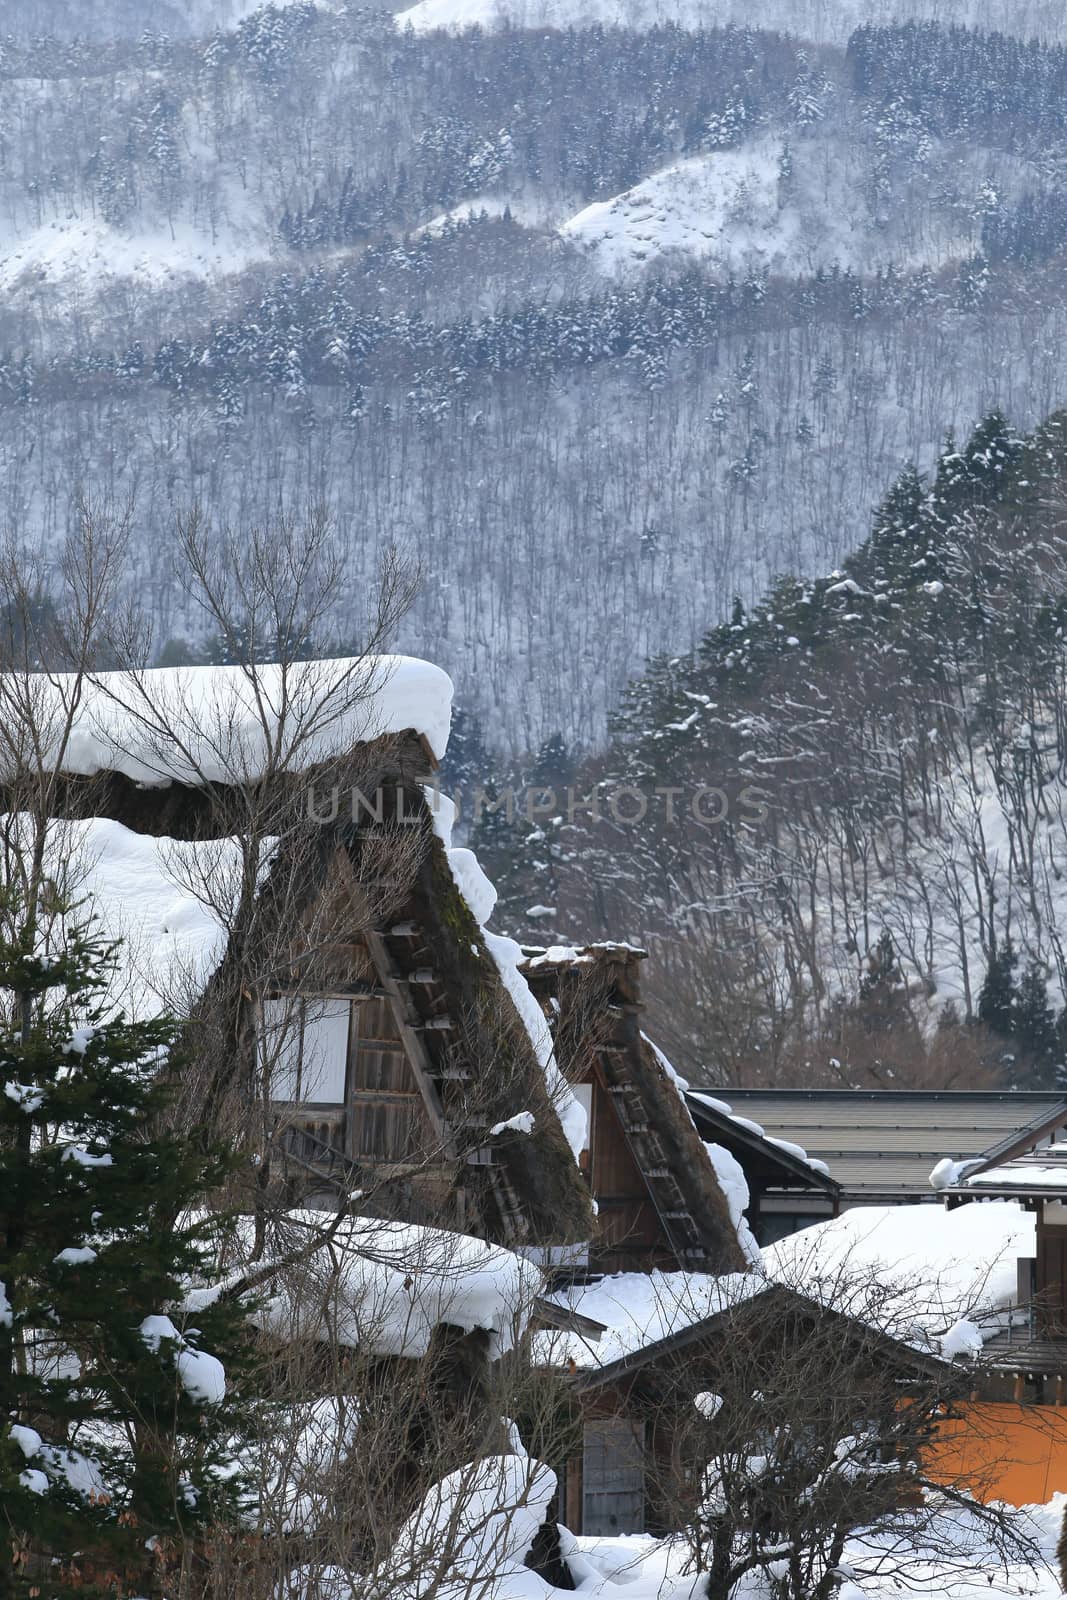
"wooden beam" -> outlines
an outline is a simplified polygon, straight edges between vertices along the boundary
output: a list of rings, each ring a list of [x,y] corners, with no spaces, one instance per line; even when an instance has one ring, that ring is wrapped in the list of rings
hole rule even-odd
[[[359,1105],[401,1103],[421,1100],[421,1095],[417,1089],[407,1090],[360,1090],[352,1091],[349,1098],[354,1103]]]
[[[572,1309],[549,1301],[539,1296],[534,1300],[533,1315],[546,1326],[578,1334],[592,1342],[598,1342],[607,1330],[607,1326]]]

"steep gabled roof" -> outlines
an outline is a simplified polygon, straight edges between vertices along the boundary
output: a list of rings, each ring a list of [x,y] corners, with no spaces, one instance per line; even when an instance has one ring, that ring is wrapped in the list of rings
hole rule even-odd
[[[215,1080],[204,1083],[205,1104],[222,1105],[240,1074],[238,1012],[248,999],[249,950],[273,933],[277,974],[291,989],[303,971],[297,949],[305,919],[328,895],[348,906],[372,972],[374,992],[390,1006],[432,1125],[490,1207],[482,1223],[503,1243],[562,1243],[589,1238],[593,1219],[573,1145],[573,1119],[582,1116],[556,1071],[547,1025],[517,970],[520,950],[485,929],[495,895],[468,852],[451,850],[447,811],[434,813],[426,793],[428,759],[443,750],[451,686],[443,673],[423,663],[403,662],[372,721],[310,716],[322,738],[293,753],[292,771],[272,769],[269,815],[277,836],[262,841],[264,866],[246,919],[228,923],[196,881],[240,869],[240,841],[224,831],[241,819],[240,796],[262,784],[255,737],[240,730],[249,681],[237,668],[195,679],[193,735],[180,734],[172,759],[159,735],[195,669],[137,679],[136,695],[166,691],[158,725],[147,700],[133,721],[107,722],[121,703],[116,686],[99,679],[87,701],[93,719],[58,764],[64,774],[53,786],[56,850],[52,873],[62,883],[71,835],[99,848],[75,887],[87,898],[106,899],[104,922],[109,936],[148,935],[138,942],[138,1009],[157,1010],[181,998],[192,1019],[214,1017]],[[389,802],[379,824],[344,803],[309,811],[308,795],[321,771],[333,787],[346,774],[344,740],[363,739],[353,773],[376,783]],[[385,893],[379,880],[383,853],[402,850],[405,840],[416,842],[412,872]],[[218,764],[229,717],[240,764]],[[481,1127],[463,1120],[475,1088]],[[324,663],[327,688],[344,664]],[[428,687],[429,708],[419,709],[417,687]],[[270,690],[272,669],[257,668]],[[186,752],[196,744],[197,760],[190,768]],[[144,727],[151,729],[147,745],[136,742]],[[221,684],[218,707],[206,698]],[[47,679],[44,700],[58,691]],[[183,948],[174,930],[190,934]]]
[[[628,1146],[643,1177],[666,1238],[682,1267],[713,1272],[743,1272],[748,1263],[730,1207],[670,1066],[640,1030],[639,965],[645,953],[625,944],[599,944],[582,948],[528,949],[523,971],[551,1021],[561,1059],[575,1077],[577,1062],[596,1062],[616,1110]]]

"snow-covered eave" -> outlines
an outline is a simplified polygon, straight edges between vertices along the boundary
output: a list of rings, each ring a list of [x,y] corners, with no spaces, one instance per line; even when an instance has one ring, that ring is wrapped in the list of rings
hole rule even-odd
[[[1067,1128],[1067,1099],[1053,1112],[1022,1126],[1018,1130],[982,1152],[977,1156],[961,1164],[969,1167],[968,1178],[973,1179],[983,1174],[1002,1167],[1020,1157],[1036,1151],[1045,1143]]]
[[[503,1245],[448,1230],[354,1214],[339,1221],[329,1213],[297,1208],[280,1218],[283,1234],[273,1255],[247,1268],[260,1297],[252,1319],[283,1343],[301,1335],[365,1349],[376,1354],[419,1359],[428,1350],[434,1329],[445,1324],[490,1335],[493,1356],[513,1348],[528,1326],[544,1284],[540,1269]],[[286,1274],[292,1263],[313,1274],[321,1268],[320,1295],[293,1286]],[[209,1301],[214,1289],[194,1291],[185,1304],[190,1313]],[[241,1217],[237,1226],[241,1240],[252,1242],[251,1217]]]
[[[700,1118],[704,1119],[722,1135],[769,1160],[799,1181],[803,1187],[821,1189],[834,1200],[841,1194],[841,1185],[827,1172],[823,1172],[808,1159],[802,1159],[784,1147],[783,1143],[766,1134],[760,1135],[742,1118],[718,1109],[713,1103],[713,1098],[700,1091],[690,1089],[684,1094],[691,1113],[695,1102]]]
[[[590,965],[597,961],[614,959],[625,962],[647,958],[647,951],[641,947],[620,941],[599,941],[581,946],[559,945],[549,946],[523,945],[524,968],[533,971],[543,968],[560,967],[573,968]]]
[[[983,1199],[1044,1200],[1067,1199],[1067,1175],[1057,1175],[1056,1180],[1047,1183],[999,1181],[984,1183],[964,1183],[944,1189],[941,1193],[965,1201],[979,1201]]]
[[[928,1372],[944,1373],[952,1364],[947,1358],[919,1344],[906,1343],[881,1329],[876,1324],[824,1305],[788,1286],[749,1275],[739,1281],[751,1287],[728,1304],[700,1319],[640,1346],[609,1363],[584,1367],[572,1375],[573,1386],[580,1392],[611,1385],[641,1368],[690,1348],[713,1336],[724,1320],[756,1300],[789,1302],[800,1308],[807,1307],[819,1315],[837,1317],[845,1327],[854,1329],[857,1337],[868,1343],[873,1337],[905,1367],[919,1367]]]

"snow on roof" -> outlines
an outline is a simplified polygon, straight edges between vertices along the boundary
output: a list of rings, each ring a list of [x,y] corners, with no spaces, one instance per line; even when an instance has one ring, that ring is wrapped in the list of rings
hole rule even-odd
[[[962,1318],[978,1323],[985,1338],[993,1336],[1017,1301],[1017,1260],[1035,1253],[1035,1218],[1014,1201],[989,1201],[946,1209],[939,1205],[857,1207],[779,1241],[762,1252],[767,1275],[837,1308],[879,1323],[878,1299],[887,1288],[900,1290],[890,1313],[896,1322],[911,1321],[917,1333],[943,1339]]]
[[[68,921],[85,922],[91,915],[96,933],[107,942],[121,941],[123,947],[110,992],[112,1003],[133,1018],[144,1019],[167,1009],[178,1009],[201,992],[226,951],[227,935],[212,905],[223,908],[240,883],[241,859],[237,841],[228,839],[206,842],[178,841],[135,833],[114,821],[99,818],[76,821],[52,820],[46,838],[46,872],[62,896],[75,903]],[[43,954],[61,942],[61,926],[41,924]],[[19,833],[19,818],[0,817],[0,831]]]
[[[762,1125],[740,1114],[735,1113],[727,1102],[697,1090],[687,1089],[687,1096],[717,1114],[728,1118],[739,1127],[808,1165],[812,1170],[829,1177],[830,1169],[826,1162],[809,1155],[801,1145],[793,1141],[767,1133]]]
[[[736,1305],[768,1287],[763,1275],[738,1273],[718,1276],[703,1273],[651,1271],[612,1274],[592,1284],[577,1284],[544,1298],[604,1325],[606,1331],[595,1344],[576,1333],[552,1330],[535,1335],[535,1358],[542,1364],[590,1369],[604,1367]]]
[[[1067,1192],[1067,1146],[1053,1145],[970,1175],[963,1174],[954,1180],[963,1188],[979,1190],[1046,1190],[1050,1192]]]
[[[536,1266],[505,1248],[472,1237],[433,1228],[360,1217],[345,1218],[335,1232],[330,1212],[300,1210],[287,1213],[278,1226],[271,1250],[280,1257],[330,1229],[332,1239],[308,1259],[305,1269],[314,1283],[327,1289],[325,1297],[310,1290],[310,1284],[283,1277],[254,1314],[264,1328],[286,1339],[296,1336],[329,1338],[374,1355],[416,1357],[426,1354],[434,1328],[445,1323],[470,1331],[481,1328],[492,1335],[491,1353],[497,1355],[511,1349],[526,1327],[543,1280]]]
[[[486,926],[496,906],[497,893],[471,850],[451,845],[456,809],[452,800],[429,787],[423,791],[431,810],[434,830],[442,842],[454,881],[480,928],[485,944],[527,1033],[545,1079],[546,1089],[577,1163],[587,1144],[587,1114],[572,1092],[556,1062],[550,1026],[520,969],[527,958],[521,946],[512,938],[491,932]],[[516,1112],[521,1114],[526,1108],[516,1106]]]
[[[531,947],[527,946],[524,952],[526,963],[530,968],[582,965],[592,964],[594,957],[590,952],[582,948],[566,945],[555,945],[541,949],[535,954],[531,954]]]
[[[780,1284],[845,1315],[858,1317],[894,1336],[948,1355],[958,1354],[967,1346],[960,1330],[973,1323],[984,1340],[1001,1328],[1017,1297],[1017,1258],[1034,1254],[1035,1218],[1012,1201],[993,1201],[946,1210],[940,1207],[859,1207],[791,1236],[762,1251],[762,1271],[718,1276],[696,1273],[625,1273],[608,1276],[593,1284],[575,1285],[546,1298],[603,1324],[607,1330],[595,1344],[575,1333],[552,1331],[535,1335],[536,1354],[543,1363],[590,1369],[604,1367]]]
[[[750,1192],[743,1168],[733,1155],[724,1147],[713,1142],[702,1141],[706,1152],[727,1205],[731,1221],[744,1257],[753,1266],[760,1265],[760,1251],[745,1215],[750,1202]]]
[[[256,781],[270,765],[290,771],[304,770],[376,738],[409,730],[424,737],[437,760],[444,754],[450,726],[452,682],[440,668],[412,657],[383,657],[250,666],[198,666],[97,674],[90,677],[39,674],[0,683],[0,701],[10,711],[27,707],[35,725],[44,730],[45,766],[80,776],[115,770],[144,786]],[[19,762],[18,734],[9,731],[5,765]],[[70,733],[64,744],[63,729],[73,706]]]

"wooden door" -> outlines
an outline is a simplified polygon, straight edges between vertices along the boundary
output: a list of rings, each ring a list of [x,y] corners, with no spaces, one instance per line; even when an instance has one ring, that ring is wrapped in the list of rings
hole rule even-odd
[[[584,1429],[582,1468],[582,1533],[588,1536],[607,1537],[645,1532],[645,1439],[644,1424],[613,1418],[586,1422]]]

